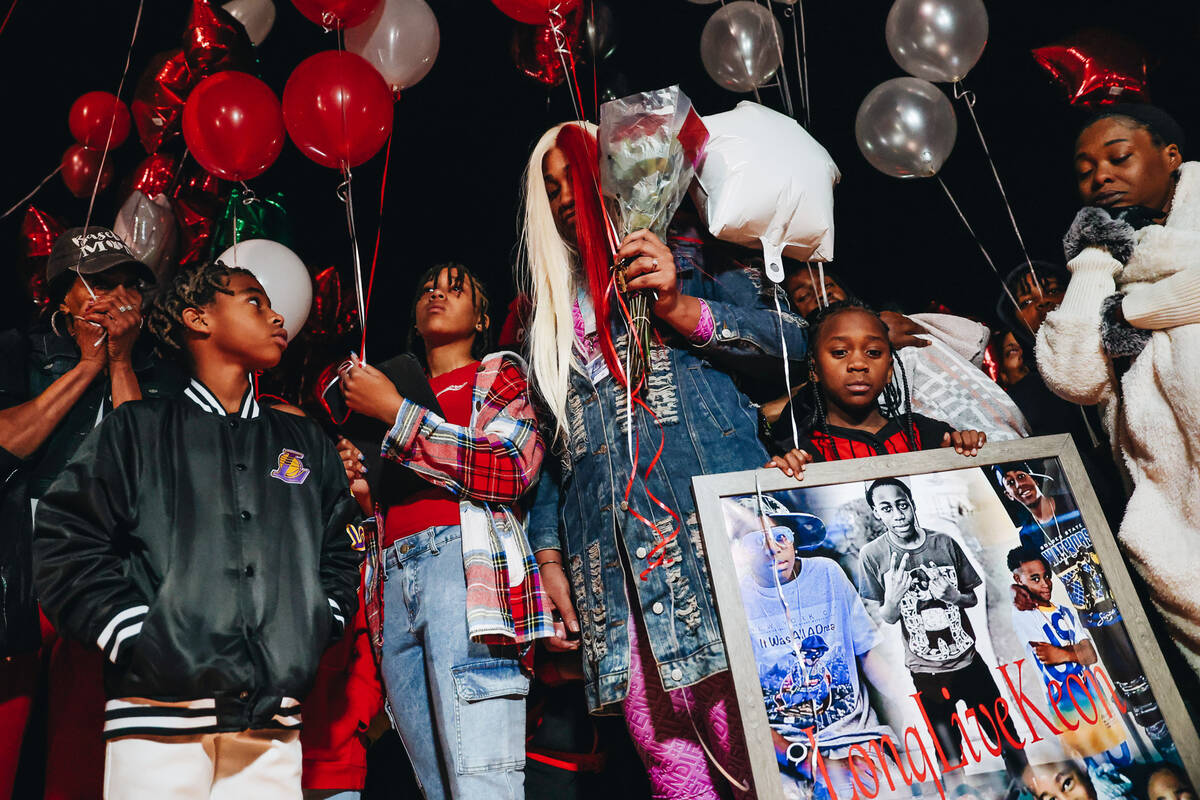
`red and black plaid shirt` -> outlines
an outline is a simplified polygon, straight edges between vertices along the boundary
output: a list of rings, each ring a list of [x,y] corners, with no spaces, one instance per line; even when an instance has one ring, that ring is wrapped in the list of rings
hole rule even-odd
[[[954,430],[946,423],[917,414],[912,414],[916,440],[909,443],[910,434],[902,420],[890,420],[875,433],[829,425],[830,436],[817,428],[802,432],[799,447],[813,455],[815,462],[831,461],[900,453],[941,447],[945,434]]]

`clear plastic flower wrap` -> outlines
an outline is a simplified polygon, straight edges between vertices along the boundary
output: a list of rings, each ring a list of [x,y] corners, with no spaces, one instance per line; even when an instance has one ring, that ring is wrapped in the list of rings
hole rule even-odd
[[[668,226],[691,183],[709,133],[687,97],[676,85],[607,102],[601,106],[598,138],[602,195],[618,239],[644,227],[665,241]],[[625,298],[631,325],[631,340],[628,352],[627,376],[632,386],[643,376],[649,353],[649,298],[639,291]]]

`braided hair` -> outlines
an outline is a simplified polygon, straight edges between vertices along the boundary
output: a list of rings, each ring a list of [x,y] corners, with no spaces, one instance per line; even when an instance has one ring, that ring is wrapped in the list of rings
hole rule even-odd
[[[417,357],[421,363],[425,364],[425,349],[422,338],[416,328],[416,313],[417,305],[423,295],[423,287],[428,283],[436,283],[443,270],[449,270],[449,281],[452,289],[461,290],[464,285],[469,285],[472,291],[474,307],[480,317],[481,329],[475,335],[471,350],[472,359],[480,360],[489,352],[491,337],[490,318],[489,314],[490,302],[482,281],[464,265],[456,262],[449,262],[430,266],[417,282],[410,310],[410,317],[412,324],[409,330],[406,345],[408,351]]]
[[[194,268],[179,272],[169,285],[158,294],[146,318],[148,327],[159,343],[159,348],[165,355],[186,359],[186,326],[183,320],[183,311],[188,308],[202,308],[213,303],[218,293],[229,295],[234,293],[228,288],[229,278],[239,274],[254,277],[253,273],[243,268],[226,266],[223,262],[214,260],[201,263]]]
[[[828,423],[824,397],[816,377],[816,351],[823,324],[839,314],[849,311],[863,311],[876,318],[886,335],[889,328],[876,311],[857,299],[850,298],[834,302],[813,312],[807,319],[810,345],[808,353],[809,387],[813,402],[813,413],[809,426],[817,429],[832,441],[833,436]],[[889,352],[894,366],[892,380],[884,387],[880,411],[884,417],[892,420],[903,419],[901,430],[910,450],[916,450],[918,441],[913,416],[910,390],[905,367],[889,338]],[[832,447],[833,456],[838,459],[837,448]]]

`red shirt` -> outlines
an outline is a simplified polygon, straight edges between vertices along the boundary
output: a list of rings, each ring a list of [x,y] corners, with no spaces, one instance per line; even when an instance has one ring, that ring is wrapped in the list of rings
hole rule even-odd
[[[915,441],[910,442],[907,430],[900,420],[889,420],[880,430],[875,433],[829,425],[829,435],[818,429],[802,432],[799,447],[807,451],[819,462],[908,452],[941,447],[944,434],[954,430],[946,423],[913,413],[912,417],[915,430]]]
[[[440,525],[460,525],[459,503],[456,496],[446,489],[431,485],[411,495],[405,501],[386,509],[383,547],[391,546],[397,539]],[[470,426],[474,384],[479,362],[472,363],[431,379],[430,384],[448,423],[464,427]]]

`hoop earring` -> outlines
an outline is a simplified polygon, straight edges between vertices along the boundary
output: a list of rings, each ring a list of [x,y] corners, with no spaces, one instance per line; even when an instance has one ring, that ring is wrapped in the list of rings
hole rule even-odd
[[[67,335],[58,330],[58,316],[62,313],[65,317],[65,313],[60,309],[56,309],[52,314],[49,322],[52,332],[57,336],[62,337]]]

